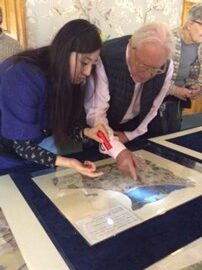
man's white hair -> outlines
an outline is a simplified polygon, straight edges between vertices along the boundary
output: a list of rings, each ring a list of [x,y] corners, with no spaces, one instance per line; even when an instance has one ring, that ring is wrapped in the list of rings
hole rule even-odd
[[[141,46],[144,43],[155,43],[161,46],[167,50],[169,55],[169,57],[171,57],[173,50],[174,46],[173,41],[173,36],[171,31],[167,25],[160,22],[151,22],[153,23],[146,24],[141,27],[137,30],[134,33],[131,38],[131,44],[133,48],[137,48]]]

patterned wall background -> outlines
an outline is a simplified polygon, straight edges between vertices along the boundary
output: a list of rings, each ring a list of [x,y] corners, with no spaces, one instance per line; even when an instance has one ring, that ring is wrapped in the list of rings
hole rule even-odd
[[[168,23],[172,28],[180,24],[183,0],[168,0],[170,1],[162,0],[26,0],[27,27],[28,41],[30,47],[35,47],[48,44],[60,27],[68,21],[77,18],[85,18],[96,24],[102,30],[104,39],[108,39],[110,38],[133,33],[136,28],[147,22],[158,20]]]

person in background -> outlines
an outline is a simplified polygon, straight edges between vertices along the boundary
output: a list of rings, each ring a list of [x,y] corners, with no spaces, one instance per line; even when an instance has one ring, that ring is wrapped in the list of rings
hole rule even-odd
[[[5,34],[1,26],[0,28],[0,62],[4,61],[7,58],[23,50],[22,49],[22,48],[18,41],[12,38]],[[2,25],[3,19],[2,9],[0,7],[0,26]]]
[[[173,32],[175,43],[175,50],[172,58],[174,63],[174,71],[171,86],[169,90],[169,94],[161,106],[158,114],[151,124],[153,132],[151,134],[152,136],[156,136],[179,131],[181,129],[182,113],[183,108],[191,108],[191,99],[195,99],[200,96],[202,88],[202,17],[202,3],[200,3],[195,5],[189,10],[187,19],[183,26],[173,30]]]
[[[170,59],[173,46],[172,39],[172,34],[166,25],[157,22],[145,25],[140,28],[131,36],[125,36],[113,39],[105,42],[103,48],[101,55],[102,62],[98,62],[95,72],[90,78],[85,99],[85,107],[87,118],[87,123],[91,126],[95,126],[100,121],[112,128],[113,132],[118,138],[110,136],[110,141],[112,149],[103,152],[112,156],[117,162],[118,168],[122,171],[129,174],[136,179],[136,163],[134,155],[124,145],[124,144],[147,132],[149,124],[156,115],[159,108],[170,86],[173,70],[173,65]]]
[[[61,156],[58,150],[59,145],[66,142],[67,136],[72,136],[78,140],[88,137],[102,143],[102,140],[96,135],[99,129],[107,135],[104,125],[100,124],[93,128],[86,127],[80,124],[80,116],[83,109],[83,99],[86,80],[98,60],[102,44],[99,31],[96,26],[85,20],[78,19],[69,22],[62,27],[56,35],[51,44],[47,46],[22,52],[4,61],[0,66],[0,141],[4,146],[14,150],[20,157],[41,164],[52,167],[57,166],[69,167],[74,169],[82,174],[92,177],[99,176],[102,172],[96,172],[95,164],[89,161],[81,162],[75,159]],[[52,152],[44,142],[49,135],[53,135],[55,146],[55,153]]]

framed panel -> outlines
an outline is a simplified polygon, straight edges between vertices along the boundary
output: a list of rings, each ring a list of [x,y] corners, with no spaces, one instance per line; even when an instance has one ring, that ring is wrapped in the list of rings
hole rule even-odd
[[[192,270],[202,269],[202,251],[201,253],[202,245],[202,237],[187,245],[182,248],[177,250],[165,258],[145,269],[146,270],[166,270],[168,269],[177,270],[181,269]]]
[[[16,269],[28,270],[27,266],[24,260],[14,237],[7,221],[4,214],[3,210],[0,208],[0,269],[4,269],[11,270],[13,269],[18,270]]]
[[[54,204],[58,209],[69,221],[90,245],[93,245],[118,234],[147,220],[167,212],[167,211],[201,195],[202,194],[201,175],[200,173],[168,160],[144,150],[140,150],[135,152],[138,164],[137,169],[138,178],[135,180],[121,174],[117,169],[114,160],[110,159],[102,160],[96,163],[98,170],[103,171],[104,175],[94,179],[83,176],[70,169],[60,170],[56,172],[35,177],[33,180],[38,186]]]
[[[153,142],[164,146],[165,146],[169,148],[185,154],[198,159],[202,161],[202,150],[201,152],[202,146],[202,139],[201,141],[202,135],[202,126],[195,128],[170,134],[168,135],[160,136],[149,140]]]
[[[183,8],[181,21],[182,25],[185,21],[188,15],[188,12],[191,7],[196,4],[198,3],[195,1],[190,1],[184,0],[183,3]]]
[[[30,270],[43,269],[54,270],[58,269],[63,270],[68,270],[68,267],[51,241],[37,219],[28,205],[22,196],[20,192],[8,174],[4,176],[0,177],[0,208],[12,233],[19,248],[19,250],[24,260],[23,268],[19,268],[15,265],[16,268],[1,268],[2,261],[4,265],[6,254],[1,254],[1,248],[0,251],[0,269],[5,269],[12,270],[16,269]],[[1,222],[0,226],[2,226]]]
[[[0,0],[0,7],[2,8],[3,14],[3,28],[6,33],[15,39],[19,41],[21,45],[25,48],[27,47],[26,25],[25,4],[25,0]]]
[[[6,5],[6,0],[0,0],[0,8],[2,9],[3,19],[1,27],[5,30],[3,31],[8,31],[8,19]]]

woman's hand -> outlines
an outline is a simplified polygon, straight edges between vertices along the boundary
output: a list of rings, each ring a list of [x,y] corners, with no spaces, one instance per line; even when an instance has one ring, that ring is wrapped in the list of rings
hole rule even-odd
[[[192,86],[188,88],[184,87],[179,87],[175,86],[174,90],[173,95],[182,100],[187,100],[187,98],[193,99],[197,99],[200,95],[201,93],[201,89],[200,85],[192,85]]]
[[[103,143],[103,140],[99,138],[97,134],[99,132],[97,131],[102,131],[105,135],[108,140],[109,140],[108,132],[106,126],[103,124],[98,124],[97,126],[90,128],[84,128],[84,131],[83,132],[85,136],[90,138],[100,143]]]
[[[186,98],[191,98],[191,93],[189,89],[185,87],[181,87],[175,86],[175,89],[173,95],[178,98],[185,101],[188,99]]]
[[[83,163],[76,159],[63,157],[62,156],[58,156],[56,159],[55,165],[61,167],[66,167],[71,168],[75,170],[83,175],[85,175],[91,177],[97,177],[102,175],[104,173],[102,172],[96,172],[96,167],[94,163],[89,161],[84,161],[84,163]]]

